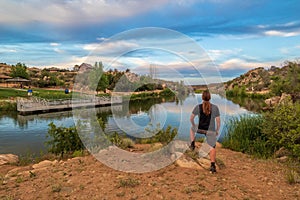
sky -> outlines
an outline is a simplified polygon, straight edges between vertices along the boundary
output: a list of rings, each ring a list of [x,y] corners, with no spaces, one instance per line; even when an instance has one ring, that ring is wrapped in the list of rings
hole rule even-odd
[[[24,63],[29,67],[55,67],[71,69],[74,65],[86,62],[92,64],[97,61],[102,61],[106,69],[115,68],[122,70],[128,69],[138,74],[149,74],[151,69],[155,68],[156,77],[171,80],[183,80],[189,84],[197,84],[210,83],[230,80],[256,67],[283,66],[285,61],[293,61],[299,59],[300,47],[300,5],[298,0],[277,1],[273,0],[162,0],[58,0],[47,1],[41,0],[0,0],[0,62],[9,64]]]

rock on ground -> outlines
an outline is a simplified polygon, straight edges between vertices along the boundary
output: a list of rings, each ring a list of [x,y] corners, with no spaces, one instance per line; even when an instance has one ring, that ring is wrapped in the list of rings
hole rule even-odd
[[[0,166],[6,164],[10,164],[17,163],[19,161],[19,157],[17,155],[11,154],[0,154]]]

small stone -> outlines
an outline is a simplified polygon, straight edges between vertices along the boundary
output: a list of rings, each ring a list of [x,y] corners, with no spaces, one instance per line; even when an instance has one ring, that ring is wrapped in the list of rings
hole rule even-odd
[[[47,167],[52,166],[53,162],[48,160],[43,160],[45,161],[42,161],[39,163],[33,165],[32,168],[35,169],[39,169]]]
[[[6,164],[11,164],[19,162],[19,157],[17,155],[11,154],[0,154],[0,166]]]
[[[289,158],[287,156],[283,156],[278,158],[277,157],[277,161],[282,162],[280,163],[284,163],[287,162]]]
[[[271,182],[266,183],[271,186],[274,184]]]
[[[184,156],[180,158],[181,159],[176,160],[176,164],[180,167],[194,169],[202,169],[196,162],[192,160],[187,160]]]

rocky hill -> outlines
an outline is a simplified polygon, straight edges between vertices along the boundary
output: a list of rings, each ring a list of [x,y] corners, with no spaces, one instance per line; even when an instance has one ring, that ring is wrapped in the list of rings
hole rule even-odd
[[[271,84],[275,81],[282,79],[282,80],[287,79],[287,75],[289,72],[291,68],[291,63],[290,63],[286,63],[288,64],[282,67],[278,67],[272,66],[268,69],[261,67],[253,69],[238,77],[225,83],[225,86],[226,90],[232,90],[236,86],[240,88],[245,87],[246,92],[264,92],[262,91],[268,92],[270,89]],[[300,64],[298,64],[292,63],[293,64],[300,68]]]

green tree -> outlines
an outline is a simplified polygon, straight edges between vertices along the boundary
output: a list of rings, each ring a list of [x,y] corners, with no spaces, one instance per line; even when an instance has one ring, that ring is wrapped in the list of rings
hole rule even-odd
[[[48,138],[50,138],[50,140],[46,141],[46,145],[48,146],[48,151],[57,155],[60,154],[62,158],[65,153],[71,153],[77,150],[81,150],[85,149],[84,145],[81,140],[75,127],[68,127],[70,128],[62,127],[56,127],[56,125],[52,122],[48,125],[49,127],[47,137]]]
[[[105,92],[109,85],[108,77],[107,74],[103,73],[101,76],[96,89],[97,93],[99,91],[103,91]]]
[[[15,77],[26,78],[24,79],[29,79],[29,74],[27,72],[27,66],[23,63],[24,64],[20,63],[15,64],[17,65],[12,65],[11,72],[11,76],[15,78]]]
[[[273,82],[270,87],[271,91],[274,95],[280,95],[283,93],[293,94],[298,93],[300,92],[300,65],[296,62],[287,62],[286,68],[288,69],[287,72],[288,73],[283,74],[280,76],[273,79]]]
[[[89,74],[89,86],[91,90],[96,90],[97,92],[101,91],[105,91],[108,87],[109,86],[109,82],[107,74],[105,73],[103,69],[103,65],[102,62],[96,62],[94,67]]]

